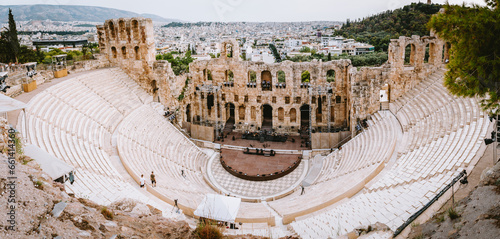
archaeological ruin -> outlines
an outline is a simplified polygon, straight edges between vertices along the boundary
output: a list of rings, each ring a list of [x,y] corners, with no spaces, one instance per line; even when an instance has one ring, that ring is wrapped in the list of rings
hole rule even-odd
[[[447,57],[448,45],[434,36],[421,36],[403,37],[391,40],[389,48],[389,60],[380,67],[353,67],[348,60],[297,62],[286,61],[272,64],[244,61],[239,57],[240,49],[238,41],[231,39],[222,43],[223,49],[219,58],[196,61],[190,64],[188,73],[177,76],[172,71],[167,61],[155,60],[155,53],[152,20],[133,17],[132,19],[111,19],[97,27],[101,52],[106,55],[112,65],[118,66],[124,70],[168,109],[176,111],[176,122],[189,132],[193,138],[209,141],[213,141],[220,137],[225,126],[231,125],[236,132],[267,130],[278,133],[292,135],[309,135],[312,147],[317,149],[337,147],[342,140],[356,135],[356,126],[380,109],[388,109],[389,103],[393,102],[424,79],[442,67]]]

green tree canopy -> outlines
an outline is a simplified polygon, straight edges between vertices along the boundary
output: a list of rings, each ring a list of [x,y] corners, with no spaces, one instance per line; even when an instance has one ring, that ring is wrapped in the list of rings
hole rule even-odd
[[[500,0],[485,0],[488,6],[482,7],[475,5],[468,7],[464,5],[444,5],[444,13],[434,15],[427,25],[440,37],[451,44],[450,55],[450,59],[447,66],[448,70],[445,76],[445,85],[451,93],[458,96],[471,97],[479,96],[483,98],[482,103],[483,109],[490,112],[498,113],[500,97],[500,11],[498,7]]]
[[[20,46],[18,36],[17,29],[13,14],[12,15],[12,11],[9,7],[9,15],[8,13],[9,24],[8,22],[9,27],[7,33],[7,39],[10,44],[12,56],[16,63],[17,61],[18,63],[18,57],[20,50]]]

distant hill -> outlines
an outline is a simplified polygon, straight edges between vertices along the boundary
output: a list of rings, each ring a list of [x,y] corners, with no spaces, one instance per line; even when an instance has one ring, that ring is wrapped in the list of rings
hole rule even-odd
[[[170,19],[151,14],[140,14],[128,11],[109,8],[88,6],[64,5],[0,5],[0,22],[4,23],[8,21],[8,9],[11,8],[13,12],[16,21],[42,20],[63,21],[79,21],[102,22],[108,19],[124,17],[124,18],[139,17],[139,16],[149,18],[156,22],[162,22],[167,23],[175,21],[176,22],[181,21],[177,19]]]
[[[390,10],[365,18],[353,21],[348,20],[343,26],[341,30],[337,31],[336,33],[345,37],[353,38],[361,42],[367,42],[375,46],[375,50],[379,51],[380,50],[387,51],[388,46],[391,39],[399,38],[399,36],[424,35],[429,35],[429,30],[426,25],[432,15],[437,13],[442,6],[438,4],[413,3],[400,8],[401,9]]]

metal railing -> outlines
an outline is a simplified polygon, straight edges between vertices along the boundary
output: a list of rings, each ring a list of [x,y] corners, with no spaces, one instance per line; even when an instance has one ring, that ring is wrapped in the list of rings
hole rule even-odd
[[[393,235],[394,239],[397,236],[409,225],[422,214],[435,202],[442,196],[459,181],[462,177],[466,177],[467,175],[466,169],[462,171],[462,172],[451,181],[451,183],[446,186],[434,197],[425,205],[418,211],[409,217],[401,226],[397,228]]]

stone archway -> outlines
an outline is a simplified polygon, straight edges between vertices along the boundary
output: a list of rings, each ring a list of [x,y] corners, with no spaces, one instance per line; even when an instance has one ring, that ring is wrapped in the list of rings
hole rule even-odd
[[[262,130],[272,131],[273,122],[273,118],[272,111],[273,110],[272,106],[268,104],[264,104],[263,106],[262,104]]]
[[[301,113],[300,117],[301,121],[300,122],[300,126],[301,132],[305,132],[309,129],[310,123],[310,106],[307,104],[305,104],[300,107],[300,113]]]

